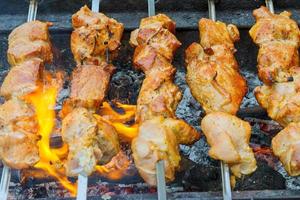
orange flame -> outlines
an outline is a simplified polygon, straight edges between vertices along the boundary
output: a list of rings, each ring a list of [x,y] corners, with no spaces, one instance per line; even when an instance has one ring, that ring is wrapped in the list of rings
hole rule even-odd
[[[54,108],[56,101],[57,91],[57,87],[51,86],[47,87],[41,86],[34,92],[26,96],[25,100],[32,104],[34,106],[39,127],[39,133],[42,139],[38,143],[40,160],[34,167],[44,170],[57,179],[65,188],[69,190],[72,195],[76,195],[76,185],[70,182],[64,174],[63,163],[60,159],[61,154],[55,154],[59,152],[63,153],[62,149],[58,150],[54,150],[54,151],[50,149],[50,136],[54,127],[55,123],[55,113]],[[64,152],[66,147],[63,146]]]
[[[131,125],[131,126],[124,124],[125,123],[133,119],[135,115],[136,111],[136,106],[134,105],[127,105],[119,103],[116,103],[117,107],[121,108],[125,111],[124,114],[120,114],[115,111],[110,105],[109,103],[105,102],[104,102],[102,107],[100,108],[99,115],[94,115],[97,119],[102,120],[108,123],[114,127],[118,133],[123,139],[131,141],[131,140],[137,136],[138,130],[138,125],[136,124]]]
[[[99,166],[101,165],[96,166],[96,170],[103,176],[109,179],[114,180],[118,180],[125,176],[127,171],[130,164],[130,162],[126,155],[121,151],[107,164],[102,166]]]

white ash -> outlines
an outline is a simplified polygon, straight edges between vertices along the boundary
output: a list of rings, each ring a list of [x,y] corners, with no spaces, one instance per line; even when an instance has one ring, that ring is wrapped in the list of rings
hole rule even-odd
[[[242,102],[241,107],[242,108],[250,107],[258,105],[258,104],[255,97],[253,92],[256,87],[260,85],[261,85],[261,83],[256,73],[248,71],[241,71],[241,73],[245,78],[247,81],[248,91],[244,98]]]

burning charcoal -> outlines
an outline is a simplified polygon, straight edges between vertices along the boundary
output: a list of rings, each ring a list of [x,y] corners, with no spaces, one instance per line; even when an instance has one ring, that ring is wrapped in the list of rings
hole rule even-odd
[[[186,172],[183,178],[183,180],[184,188],[188,190],[205,191],[218,191],[222,190],[221,179],[221,172],[219,167],[215,167],[206,165],[197,165],[195,166],[194,166]]]
[[[268,190],[272,189],[273,190],[286,189],[284,177],[278,172],[271,168],[266,162],[262,162],[258,161],[257,164],[257,170],[252,174],[248,176],[246,176],[240,179],[237,179],[235,190]]]
[[[143,79],[143,75],[140,73],[134,71],[128,70],[122,70],[113,75],[112,79],[110,83],[110,88],[108,94],[108,98],[111,100],[116,100],[123,103],[130,104],[135,104],[141,84]]]

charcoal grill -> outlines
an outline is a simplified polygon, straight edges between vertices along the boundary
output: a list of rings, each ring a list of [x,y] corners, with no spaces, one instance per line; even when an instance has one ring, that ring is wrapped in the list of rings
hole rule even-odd
[[[254,0],[244,0],[240,2],[233,0],[219,0],[216,5],[217,19],[224,22],[236,24],[239,28],[241,35],[241,40],[236,45],[237,51],[236,56],[241,68],[241,73],[247,78],[249,90],[238,115],[251,122],[253,129],[251,143],[256,152],[256,156],[258,160],[258,169],[253,175],[247,176],[238,181],[233,195],[233,199],[300,199],[300,179],[288,177],[282,166],[272,155],[267,148],[270,144],[271,137],[281,129],[277,124],[268,119],[265,112],[258,106],[252,92],[255,86],[259,85],[256,67],[257,48],[251,40],[248,34],[249,27],[253,24],[252,10],[264,4],[264,1]],[[170,16],[177,24],[177,38],[184,44],[177,52],[173,63],[177,70],[175,81],[182,91],[184,96],[176,112],[178,117],[184,119],[199,130],[199,121],[203,115],[201,107],[192,97],[185,81],[184,52],[188,45],[199,40],[197,23],[200,18],[208,16],[207,0],[187,0],[183,1],[169,0],[161,0],[156,3],[156,13],[162,12]],[[117,71],[114,75],[110,84],[110,90],[107,97],[110,102],[116,100],[123,103],[135,104],[140,86],[144,77],[142,73],[133,70],[131,62],[133,50],[128,43],[131,30],[138,27],[141,18],[148,16],[146,0],[101,0],[101,11],[123,23],[126,29],[118,59],[114,61]],[[167,187],[168,199],[222,199],[221,177],[219,163],[209,158],[207,154],[208,147],[203,136],[200,141],[191,147],[181,147],[183,159],[181,171],[177,175],[176,180]],[[91,6],[91,1],[85,0],[41,0],[38,11],[38,20],[53,21],[54,25],[50,30],[55,53],[55,60],[54,65],[56,69],[62,69],[70,74],[75,65],[70,49],[69,40],[72,29],[70,20],[72,14],[85,4]],[[98,174],[93,175],[89,180],[89,189],[88,193],[91,199],[157,199],[156,190],[145,185],[132,164],[123,178],[119,180],[110,180]],[[10,189],[10,199],[69,199],[67,193],[51,177],[37,176],[38,172],[26,171],[13,171]],[[7,43],[7,36],[12,29],[26,21],[28,8],[28,2],[21,0],[0,1],[0,83],[10,69],[6,59]],[[296,0],[276,0],[274,3],[275,11],[290,10],[293,14],[293,18],[300,24],[300,2]],[[61,99],[67,94],[67,84]],[[128,145],[124,144],[123,148],[128,150]]]

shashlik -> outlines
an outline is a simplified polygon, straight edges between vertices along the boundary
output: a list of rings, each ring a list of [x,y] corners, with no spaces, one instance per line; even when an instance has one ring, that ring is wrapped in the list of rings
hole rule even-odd
[[[35,117],[35,112],[32,106],[24,101],[23,97],[28,94],[36,90],[42,78],[42,72],[44,64],[51,62],[53,58],[49,36],[48,28],[52,23],[33,21],[21,25],[12,31],[8,38],[9,45],[7,54],[9,63],[11,64],[12,68],[4,80],[0,90],[0,94],[6,98],[6,102],[0,106],[0,142],[0,158],[10,167],[18,169],[27,168],[36,164],[39,160],[39,151],[37,143],[40,138],[38,136],[38,124]]]
[[[265,7],[261,7],[261,8],[254,10],[253,14],[256,19],[256,23],[249,32],[254,42],[259,45],[258,64],[258,69],[260,78],[266,85],[255,88],[254,92],[259,104],[265,109],[266,109],[270,117],[284,126],[291,122],[299,122],[299,115],[297,111],[300,110],[299,101],[299,69],[299,57],[298,52],[300,31],[299,30],[296,22],[289,18],[291,14],[287,12],[283,12],[279,15],[273,14]]]
[[[111,57],[115,56],[120,45],[121,45],[120,41],[123,33],[124,27],[122,23],[120,23],[113,19],[108,17],[101,13],[92,12],[87,6],[84,6],[76,13],[72,16],[72,24],[75,30],[71,33],[71,49],[75,60],[77,64],[91,64],[100,65],[101,62],[106,61],[106,49],[110,52]]]
[[[156,185],[156,163],[164,159],[166,176],[167,181],[172,181],[175,177],[175,172],[179,167],[180,156],[178,144],[190,144],[199,139],[199,133],[182,120],[176,119],[175,112],[177,106],[181,98],[181,93],[179,89],[173,82],[173,77],[176,70],[171,64],[174,52],[181,44],[173,34],[175,30],[175,23],[168,16],[161,14],[142,19],[139,28],[131,33],[130,44],[136,47],[133,60],[135,67],[142,70],[147,75],[141,88],[137,102],[137,107],[136,120],[139,124],[138,136],[132,142],[131,146],[136,167],[143,178],[149,185]]]
[[[300,32],[297,24],[294,20],[290,19],[291,13],[285,11],[279,14],[279,15],[271,13],[267,8],[262,6],[258,9],[254,10],[253,14],[256,20],[256,22],[249,32],[254,42],[259,46],[258,63],[258,73],[259,77],[265,84],[270,85],[277,82],[286,82],[293,78],[294,75],[300,70],[299,65],[298,50],[300,43],[299,36]]]
[[[256,162],[253,151],[249,146],[249,144],[251,133],[251,127],[249,123],[244,121],[233,115],[228,114],[223,112],[214,112],[207,115],[202,119],[201,123],[201,127],[211,147],[209,151],[209,154],[212,158],[223,161],[229,165],[233,174],[237,177],[241,178],[241,175],[245,175],[250,174],[255,171],[257,167]]]
[[[299,155],[299,144],[300,138],[298,133],[299,129],[300,93],[299,94],[300,83],[299,74],[300,74],[298,49],[300,44],[299,38],[300,32],[297,24],[294,20],[290,19],[291,13],[284,11],[278,15],[271,13],[266,7],[262,7],[253,11],[253,14],[256,20],[256,23],[249,32],[254,42],[260,47],[258,57],[258,64],[259,76],[265,85],[256,87],[254,92],[257,100],[261,106],[267,110],[269,116],[285,128],[272,139],[272,149],[275,155],[279,157],[287,172],[292,176],[296,176],[300,174]]]
[[[282,162],[287,172],[292,176],[296,176],[300,175],[300,134],[299,129],[300,131],[300,126],[299,122],[297,123],[291,123],[284,129],[275,136],[272,140],[272,149],[275,155],[279,157],[281,162]]]
[[[72,16],[72,21],[74,30],[71,36],[71,47],[77,66],[72,74],[70,97],[64,103],[62,111],[62,135],[64,142],[68,144],[69,148],[69,153],[65,165],[67,176],[77,176],[80,174],[87,176],[96,170],[96,164],[107,164],[120,150],[118,136],[114,127],[104,120],[94,115],[103,101],[106,94],[111,76],[114,70],[113,66],[105,62],[106,51],[107,47],[111,51],[116,52],[119,46],[123,30],[123,25],[110,18],[100,13],[93,12],[85,6]]]
[[[189,46],[186,51],[187,72],[186,79],[193,95],[203,108],[207,114],[216,111],[220,111],[232,114],[236,114],[243,98],[247,91],[247,87],[246,82],[243,77],[239,74],[237,61],[235,60],[234,53],[235,51],[233,43],[239,39],[239,33],[237,29],[234,25],[226,25],[221,22],[214,22],[208,19],[200,19],[199,24],[200,37],[201,39],[200,44],[194,43]]]
[[[256,170],[256,161],[252,150],[249,146],[249,142],[251,133],[251,126],[246,122],[234,116],[238,110],[242,100],[247,90],[246,80],[239,74],[237,61],[234,56],[235,49],[233,43],[239,39],[239,33],[237,27],[233,25],[227,25],[219,21],[215,22],[209,19],[201,19],[199,22],[200,44],[196,43],[191,44],[186,51],[187,74],[186,79],[193,95],[203,108],[207,114],[202,120],[201,125],[202,130],[205,135],[210,146],[209,155],[213,158],[224,162],[229,165],[234,176],[239,177],[243,175],[249,174]]]

